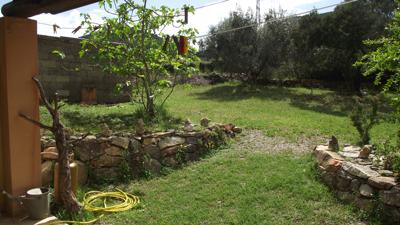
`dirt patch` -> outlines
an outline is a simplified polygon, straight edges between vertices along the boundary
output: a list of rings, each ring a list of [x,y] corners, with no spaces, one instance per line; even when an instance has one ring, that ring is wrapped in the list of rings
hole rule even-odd
[[[283,153],[287,153],[302,154],[311,153],[315,146],[318,144],[327,142],[328,138],[326,137],[307,137],[301,136],[294,140],[282,137],[272,137],[265,135],[264,131],[256,130],[245,130],[242,135],[238,137],[236,142],[233,145],[235,149],[242,150],[257,152],[274,153],[272,154]]]

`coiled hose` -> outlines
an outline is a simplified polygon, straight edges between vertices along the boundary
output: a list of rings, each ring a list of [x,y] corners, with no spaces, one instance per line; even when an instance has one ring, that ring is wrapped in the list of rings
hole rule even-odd
[[[96,222],[103,217],[105,213],[110,213],[126,211],[131,209],[135,207],[140,203],[140,199],[136,196],[122,191],[118,189],[116,190],[118,191],[110,192],[90,191],[85,194],[83,202],[83,210],[96,213],[102,213],[99,217],[89,221],[51,221],[45,225],[69,224],[91,224]],[[120,201],[121,203],[117,204],[107,205],[107,199],[115,199]],[[96,202],[101,201],[103,202],[103,206],[96,206]]]

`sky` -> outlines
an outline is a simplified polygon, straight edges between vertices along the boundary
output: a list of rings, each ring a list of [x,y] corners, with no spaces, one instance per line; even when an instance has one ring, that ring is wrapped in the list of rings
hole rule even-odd
[[[109,15],[104,10],[100,9],[97,3],[72,10],[59,14],[54,15],[50,14],[41,14],[30,18],[38,21],[38,34],[54,36],[79,37],[83,35],[84,30],[81,30],[75,34],[71,33],[73,29],[80,25],[82,19],[80,15],[82,13],[89,13],[94,22],[101,23],[102,19],[101,18]],[[188,26],[196,28],[199,32],[199,36],[207,33],[210,26],[218,24],[221,20],[229,15],[229,13],[239,7],[245,10],[250,8],[255,11],[256,4],[256,0],[228,0],[228,1],[208,7],[197,10],[194,15],[189,15],[189,22]],[[341,2],[343,0],[261,0],[261,13],[262,15],[270,9],[277,9],[281,8],[287,11],[288,14],[299,13],[313,9]],[[175,8],[180,8],[185,4],[192,5],[195,7],[207,5],[217,2],[221,2],[223,0],[175,0],[171,1],[161,0],[148,0],[149,4],[155,6],[166,5]],[[52,23],[66,29],[59,29],[56,34],[53,31]],[[0,4],[1,6],[12,0],[0,0]],[[168,31],[168,33],[175,33],[174,29],[171,27]]]

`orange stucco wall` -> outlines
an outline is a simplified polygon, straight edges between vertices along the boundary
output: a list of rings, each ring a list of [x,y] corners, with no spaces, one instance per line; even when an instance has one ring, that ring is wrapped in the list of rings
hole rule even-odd
[[[36,21],[19,18],[4,17],[0,19],[0,109],[1,147],[0,147],[3,184],[3,188],[8,192],[15,196],[25,193],[28,188],[41,186],[40,171],[40,137],[39,128],[33,125],[20,117],[18,113],[23,113],[35,119],[39,119],[39,105],[38,92],[31,77],[38,75],[38,58],[37,35],[37,26]],[[21,212],[21,208],[7,200],[4,208],[8,214],[15,216]]]

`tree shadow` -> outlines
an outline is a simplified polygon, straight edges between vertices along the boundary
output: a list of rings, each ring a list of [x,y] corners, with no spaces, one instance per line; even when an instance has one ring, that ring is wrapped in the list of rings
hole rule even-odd
[[[256,86],[234,85],[217,85],[204,92],[198,93],[195,94],[197,99],[206,100],[211,100],[223,102],[238,101],[253,98],[274,101],[288,101],[290,105],[300,109],[312,111],[342,117],[347,117],[353,108],[353,100],[354,94],[331,90],[316,91],[311,89],[307,90],[303,88],[300,92],[298,89],[275,86]],[[388,105],[388,100],[384,100],[382,104],[384,106],[380,110],[381,113],[386,114],[392,110]]]
[[[77,111],[67,111],[63,113],[63,117],[66,122],[66,125],[78,131],[100,132],[102,124],[107,124],[111,130],[116,132],[125,131],[129,131],[131,132],[135,130],[135,125],[139,119],[143,119],[145,123],[146,129],[151,130],[158,130],[156,131],[171,129],[175,129],[179,127],[183,122],[181,118],[174,117],[165,110],[161,109],[158,113],[155,118],[150,118],[144,115],[144,114],[141,110],[137,110],[134,112],[130,112],[112,113],[96,115],[94,116],[83,111],[75,110]]]

